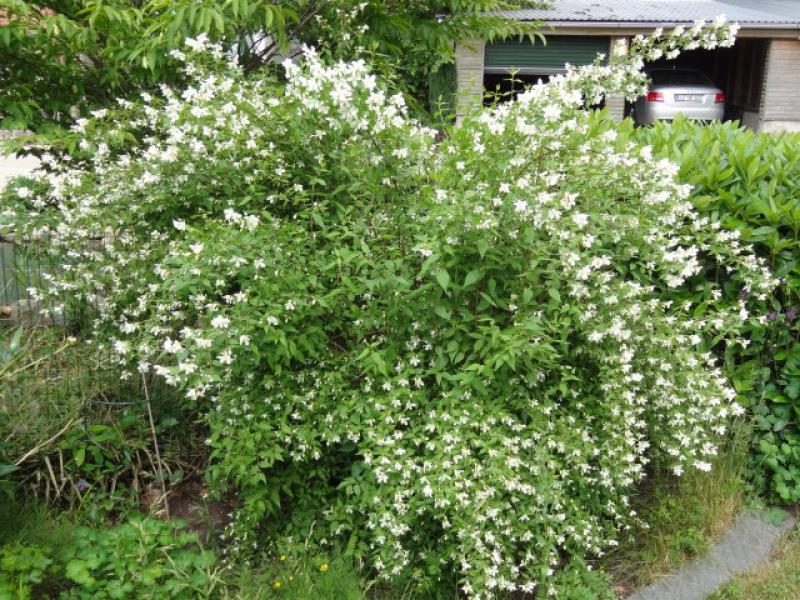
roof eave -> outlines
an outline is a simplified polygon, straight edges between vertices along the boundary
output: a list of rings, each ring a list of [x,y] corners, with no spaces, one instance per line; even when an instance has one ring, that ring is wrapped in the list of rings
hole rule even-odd
[[[673,21],[674,22],[658,21],[582,21],[568,20],[566,21],[545,21],[544,24],[557,31],[583,31],[591,33],[607,32],[622,35],[635,35],[641,33],[645,34],[656,28],[671,29],[680,26],[687,27],[693,24],[689,22]],[[740,28],[737,37],[767,37],[800,38],[800,22],[796,23],[739,23]],[[547,34],[547,28],[542,32]]]
[[[544,21],[545,24],[557,27],[568,27],[572,26],[576,27],[619,28],[674,28],[680,26],[684,27],[693,25],[693,22],[687,21],[598,21],[594,20],[588,21],[566,20],[564,21]],[[740,29],[773,29],[800,30],[800,22],[794,23],[769,23],[739,22]]]

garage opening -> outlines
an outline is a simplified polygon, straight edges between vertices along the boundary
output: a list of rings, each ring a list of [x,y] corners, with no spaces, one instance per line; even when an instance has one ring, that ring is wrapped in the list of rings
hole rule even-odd
[[[501,100],[509,99],[528,86],[540,81],[547,81],[551,75],[565,72],[565,64],[584,65],[593,63],[598,54],[604,54],[607,60],[610,48],[610,38],[606,36],[575,36],[560,35],[546,37],[546,44],[538,40],[535,43],[528,39],[506,41],[487,44],[484,57],[484,87],[487,91],[496,93]],[[486,99],[487,104],[493,103],[492,97]]]
[[[696,69],[705,74],[725,95],[725,120],[741,120],[749,113],[758,113],[760,108],[766,60],[769,44],[767,39],[739,38],[732,48],[720,48],[712,50],[696,50],[685,52],[672,60],[661,59],[648,64],[648,68],[660,69],[681,68]]]

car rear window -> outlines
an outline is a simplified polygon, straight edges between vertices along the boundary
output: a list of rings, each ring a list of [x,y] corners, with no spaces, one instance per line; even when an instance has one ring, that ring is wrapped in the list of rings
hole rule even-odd
[[[708,85],[710,82],[707,77],[698,71],[690,70],[652,70],[648,74],[655,85]]]

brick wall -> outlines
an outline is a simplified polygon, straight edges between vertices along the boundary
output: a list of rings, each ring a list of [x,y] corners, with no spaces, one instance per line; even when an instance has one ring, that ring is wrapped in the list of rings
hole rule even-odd
[[[611,94],[605,98],[605,105],[610,115],[617,121],[622,121],[625,115],[625,99],[623,95],[619,94]],[[625,36],[611,36],[610,45],[609,61],[613,62],[617,60],[628,53],[629,45],[629,39]]]
[[[457,117],[461,117],[471,109],[482,104],[484,91],[483,86],[485,41],[477,39],[473,39],[457,43],[455,50],[455,59],[457,74],[457,104],[456,111]]]

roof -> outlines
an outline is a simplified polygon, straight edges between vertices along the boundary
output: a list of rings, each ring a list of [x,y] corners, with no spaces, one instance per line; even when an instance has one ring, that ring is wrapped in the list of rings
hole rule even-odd
[[[729,21],[739,23],[742,27],[795,28],[800,26],[800,1],[792,0],[548,0],[549,8],[538,8],[498,11],[501,16],[522,21],[534,21],[539,20],[562,25],[584,25],[592,23],[649,25],[689,23],[702,19],[709,20],[723,14]]]
[[[795,19],[800,20],[800,3],[796,0],[761,0],[758,4],[759,7],[771,13],[781,14]],[[732,4],[745,7],[752,7],[755,3],[751,0],[726,0],[726,4]]]

